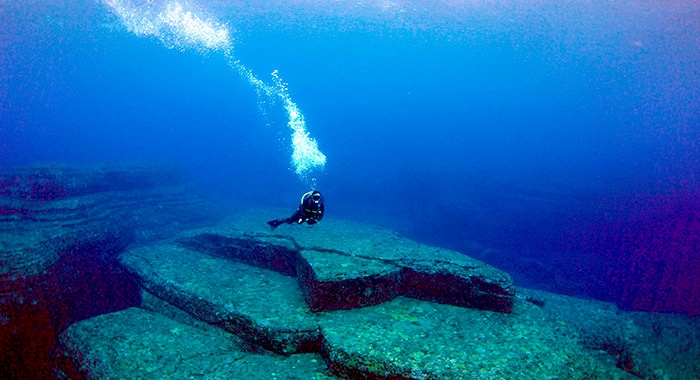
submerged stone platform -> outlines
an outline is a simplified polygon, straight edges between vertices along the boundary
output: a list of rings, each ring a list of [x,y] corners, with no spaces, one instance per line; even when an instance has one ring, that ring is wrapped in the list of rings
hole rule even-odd
[[[126,269],[135,274],[144,290],[176,306],[202,321],[219,326],[228,331],[244,336],[252,342],[269,350],[284,354],[319,351],[320,336],[317,324],[305,303],[301,291],[294,278],[270,270],[259,268],[169,244],[164,244],[136,249],[123,254],[121,260]]]
[[[268,379],[291,379],[330,380],[322,360],[318,354],[295,355],[288,357],[252,352],[233,335],[211,329],[202,329],[181,323],[157,313],[138,308],[130,308],[125,310],[96,317],[74,324],[61,335],[61,367],[67,371],[57,370],[57,376],[62,378],[98,380],[103,379]]]
[[[283,225],[272,231],[265,221],[289,215],[290,210],[245,210],[220,223],[214,216],[213,207],[186,188],[182,175],[167,168],[137,165],[84,168],[41,166],[0,172],[0,233],[0,378],[111,379],[201,378],[206,379],[415,379],[694,379],[700,377],[700,321],[682,316],[621,312],[614,305],[514,287],[508,274],[461,253],[413,242],[385,228],[327,217],[319,225]]]
[[[687,333],[680,342],[676,333],[657,335],[667,354],[654,356],[644,347],[653,329],[632,314],[619,312],[613,305],[595,301],[587,301],[525,289],[516,289],[504,274],[487,265],[452,252],[414,243],[388,230],[372,226],[330,219],[314,227],[290,225],[272,231],[263,223],[279,214],[276,210],[253,210],[236,215],[220,225],[183,232],[173,239],[126,251],[119,260],[142,288],[141,307],[167,316],[169,320],[151,322],[150,332],[167,336],[185,331],[178,323],[188,326],[186,341],[199,340],[197,330],[228,334],[238,342],[231,355],[237,363],[259,360],[262,355],[290,361],[310,379],[584,379],[691,378],[700,373],[700,365],[691,361],[699,352],[700,325],[689,318],[678,317],[673,322]],[[73,349],[76,331],[69,329],[62,337],[63,373],[76,373],[76,366],[105,368],[110,377],[155,378],[148,371],[121,373],[118,355],[95,356],[110,339],[101,336],[78,349]],[[218,354],[209,354],[208,348],[197,354],[194,342],[188,353],[199,358],[197,365],[183,364],[192,373],[209,373],[204,378],[220,378]],[[159,350],[152,368],[182,360],[178,343],[170,350]],[[456,297],[456,291],[440,290],[440,280],[452,278],[451,283],[472,284],[476,290],[466,290],[465,298]],[[282,370],[259,378],[298,379],[298,372]],[[421,280],[405,280],[407,270],[426,274]],[[679,365],[678,357],[684,357],[687,365]],[[668,360],[669,351],[677,358]]]
[[[142,243],[170,236],[185,228],[212,221],[213,207],[186,189],[183,174],[172,167],[141,165],[78,167],[45,164],[0,171],[0,250],[1,255],[0,278],[0,312],[5,310],[15,303],[31,303],[35,301],[33,291],[58,274],[64,262],[79,252],[96,248],[100,251],[96,254],[104,257],[115,256],[131,243]]]
[[[178,245],[277,271],[290,276],[298,276],[300,285],[312,312],[357,308],[385,302],[401,295],[460,306],[509,313],[512,306],[514,293],[509,275],[481,262],[454,251],[423,245],[404,238],[389,229],[360,223],[332,219],[314,226],[282,225],[272,232],[265,222],[280,216],[285,210],[251,210],[238,215],[235,220],[215,227],[192,231],[182,234],[177,240]]]
[[[75,321],[106,312],[120,309],[138,302],[138,288],[125,275],[122,267],[117,264],[116,256],[131,244],[141,244],[171,236],[179,231],[215,221],[217,214],[211,204],[195,194],[188,186],[183,172],[170,166],[137,164],[85,166],[80,167],[57,164],[42,164],[0,170],[0,378],[44,378],[52,360],[49,356],[55,344],[56,334]]]

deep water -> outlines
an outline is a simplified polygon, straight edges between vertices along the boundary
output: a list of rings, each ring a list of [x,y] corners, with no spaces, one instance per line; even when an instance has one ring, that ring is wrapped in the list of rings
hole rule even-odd
[[[0,167],[51,161],[74,163],[166,161],[184,166],[201,186],[240,207],[296,207],[300,195],[314,185],[325,194],[327,217],[350,218],[393,228],[409,238],[466,252],[510,272],[517,284],[608,300],[630,309],[700,314],[700,197],[698,179],[700,164],[700,3],[685,1],[377,1],[180,1],[183,10],[194,18],[229,32],[228,50],[185,43],[177,32],[135,33],[115,11],[114,4],[139,9],[161,9],[174,1],[0,1]],[[328,160],[302,179],[291,162],[291,134],[282,100],[258,95],[261,90],[236,70],[237,61],[270,86],[275,69],[304,118],[306,130]]]

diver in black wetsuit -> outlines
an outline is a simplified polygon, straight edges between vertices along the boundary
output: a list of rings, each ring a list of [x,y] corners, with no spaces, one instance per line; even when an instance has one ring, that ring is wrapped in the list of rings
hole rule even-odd
[[[314,190],[306,193],[302,196],[301,203],[299,207],[290,218],[272,220],[267,222],[272,228],[273,230],[280,225],[284,223],[290,224],[295,222],[302,225],[305,222],[310,225],[315,224],[323,218],[324,210],[324,201],[320,192]]]

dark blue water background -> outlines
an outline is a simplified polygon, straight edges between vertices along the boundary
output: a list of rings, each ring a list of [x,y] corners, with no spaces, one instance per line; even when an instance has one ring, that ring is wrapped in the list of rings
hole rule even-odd
[[[277,70],[304,115],[310,133],[328,159],[325,169],[316,173],[318,189],[325,194],[328,217],[350,218],[391,227],[412,239],[464,251],[509,271],[519,284],[614,301],[628,308],[700,314],[700,202],[698,183],[700,163],[700,3],[683,1],[290,1],[201,1],[182,4],[227,26],[234,38],[234,55],[262,80],[271,82],[270,72]],[[263,117],[253,87],[234,71],[221,54],[167,48],[155,38],[134,36],[104,4],[96,1],[0,1],[0,166],[52,161],[77,163],[167,161],[182,164],[203,187],[239,205],[250,207],[278,206],[293,209],[308,185],[293,173],[289,133],[281,107],[271,106]]]

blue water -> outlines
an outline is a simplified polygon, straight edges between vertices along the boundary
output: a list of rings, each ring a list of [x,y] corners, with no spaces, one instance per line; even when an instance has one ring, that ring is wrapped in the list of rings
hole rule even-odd
[[[700,313],[700,191],[700,3],[683,1],[385,1],[135,1],[0,1],[0,163],[1,167],[48,161],[76,163],[168,161],[181,164],[203,188],[243,206],[295,208],[301,193],[314,186],[325,194],[327,217],[351,218],[390,227],[415,240],[463,251],[510,272],[518,284],[613,301],[629,309]],[[298,106],[305,133],[327,160],[301,169],[293,160],[294,148],[287,100]],[[169,6],[180,5],[182,20],[201,27],[185,31],[161,22]],[[207,46],[201,25],[226,33],[226,41]],[[133,15],[150,22],[151,29],[129,23]],[[263,83],[255,86],[242,67]],[[286,89],[277,85],[274,71]]]

